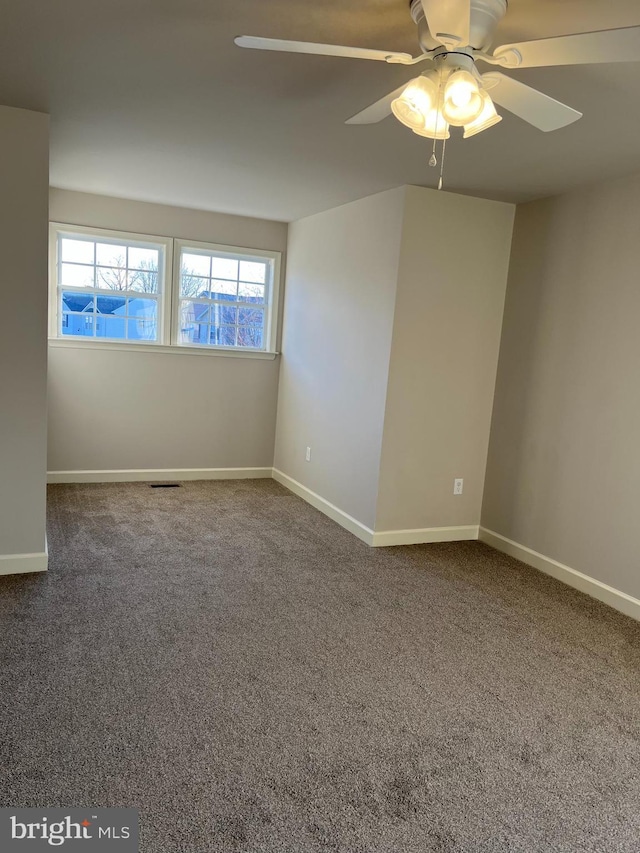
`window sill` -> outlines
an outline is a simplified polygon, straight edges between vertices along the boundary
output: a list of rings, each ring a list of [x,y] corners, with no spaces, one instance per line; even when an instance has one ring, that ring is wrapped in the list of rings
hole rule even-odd
[[[104,350],[134,352],[147,352],[163,354],[183,355],[253,359],[274,360],[280,353],[260,351],[216,349],[203,347],[173,346],[151,344],[133,344],[105,341],[90,341],[74,339],[48,338],[49,347],[65,349],[96,350]]]

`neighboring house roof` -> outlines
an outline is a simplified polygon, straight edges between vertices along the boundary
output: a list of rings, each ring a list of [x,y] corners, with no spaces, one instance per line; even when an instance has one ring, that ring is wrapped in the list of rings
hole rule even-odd
[[[149,315],[149,313],[154,314],[153,310],[143,303],[149,301],[142,297],[139,298],[130,298],[128,306],[125,305],[124,300],[122,300],[122,304],[109,312],[101,311],[99,313],[123,314],[127,313],[131,317],[138,317],[143,318]]]
[[[73,312],[83,312],[88,309],[93,312],[93,294],[71,293],[65,293],[63,300],[63,309]],[[120,297],[100,296],[101,304],[101,310],[97,313],[106,314],[113,314],[119,309],[124,307],[125,303],[125,297]]]

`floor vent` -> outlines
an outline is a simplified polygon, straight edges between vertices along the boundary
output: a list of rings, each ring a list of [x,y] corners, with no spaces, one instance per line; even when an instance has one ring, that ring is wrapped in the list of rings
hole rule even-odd
[[[181,487],[181,484],[177,483],[159,483],[157,484],[150,484],[150,488],[156,489],[160,489],[177,488]]]

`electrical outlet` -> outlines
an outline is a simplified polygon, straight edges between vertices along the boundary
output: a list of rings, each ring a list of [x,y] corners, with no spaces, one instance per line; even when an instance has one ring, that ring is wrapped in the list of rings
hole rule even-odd
[[[463,492],[463,478],[456,478],[454,481],[454,486],[453,495],[461,495]]]
[[[311,460],[311,449],[310,447],[306,447],[306,454],[305,456],[306,462],[310,462]]]

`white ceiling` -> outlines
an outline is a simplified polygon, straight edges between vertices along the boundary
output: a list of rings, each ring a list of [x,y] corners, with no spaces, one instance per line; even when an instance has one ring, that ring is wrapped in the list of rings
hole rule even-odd
[[[418,138],[392,118],[373,126],[345,126],[343,120],[413,76],[411,69],[365,61],[241,50],[232,43],[238,33],[417,52],[416,29],[409,15],[409,0],[55,0],[2,0],[0,34],[0,104],[50,112],[52,121],[51,182],[57,187],[289,221],[403,183],[434,187],[437,177],[427,164],[431,142]],[[553,194],[575,186],[640,170],[640,62],[573,68],[530,69],[513,75],[582,111],[585,118],[563,130],[545,134],[504,112],[504,122],[468,141],[456,135],[447,146],[446,187],[451,190],[516,202]],[[510,8],[498,31],[496,43],[640,24],[639,0],[510,0]]]

